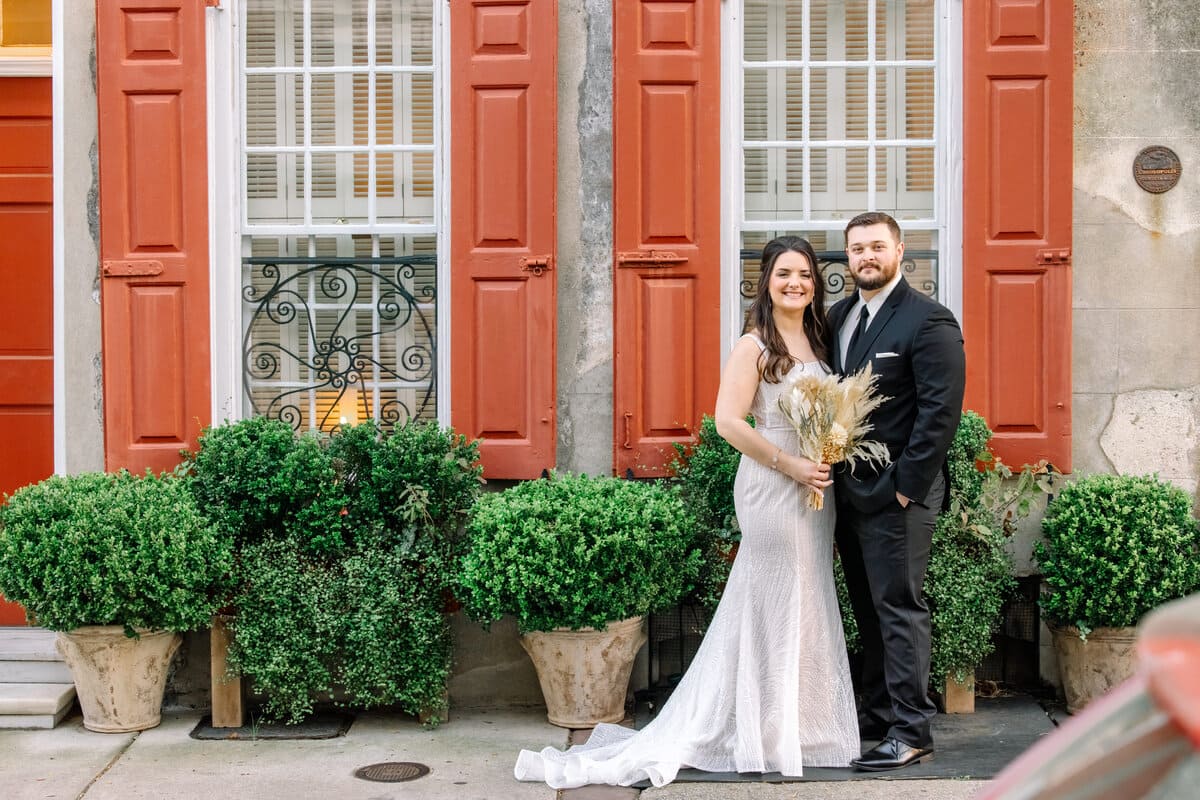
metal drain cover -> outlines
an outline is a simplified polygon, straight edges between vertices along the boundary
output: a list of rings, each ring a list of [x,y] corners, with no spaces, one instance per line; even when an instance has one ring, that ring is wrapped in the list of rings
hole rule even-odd
[[[430,768],[426,765],[414,762],[382,762],[358,768],[354,773],[355,777],[366,780],[377,782],[402,782],[414,780],[429,774]]]

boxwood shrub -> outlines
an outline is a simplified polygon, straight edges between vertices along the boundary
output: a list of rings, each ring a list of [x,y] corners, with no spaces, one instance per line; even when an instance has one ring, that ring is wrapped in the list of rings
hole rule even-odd
[[[1067,485],[1049,504],[1041,526],[1046,540],[1035,545],[1035,555],[1048,588],[1039,601],[1048,619],[1056,624],[1078,627],[1083,635],[1098,627],[1135,626],[1143,615],[1159,605],[1200,590],[1200,530],[1192,513],[1192,499],[1185,491],[1152,475],[1143,476],[1094,474]]]
[[[470,615],[486,624],[505,614],[515,615],[520,631],[591,627],[603,628],[606,623],[646,614],[673,604],[694,584],[702,556],[688,511],[676,492],[660,483],[581,475],[552,475],[546,479],[526,481],[480,498],[468,524],[469,549],[461,561],[459,596]]]

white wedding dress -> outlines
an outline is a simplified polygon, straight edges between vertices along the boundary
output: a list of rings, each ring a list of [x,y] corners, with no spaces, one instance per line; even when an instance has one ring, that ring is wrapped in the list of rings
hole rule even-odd
[[[735,482],[735,504],[742,540],[723,595],[710,626],[689,669],[655,718],[640,731],[609,724],[598,724],[586,743],[563,750],[521,751],[514,770],[517,780],[542,781],[557,789],[592,784],[630,785],[647,779],[656,787],[672,782],[680,768],[692,767],[711,772],[779,772],[786,776],[801,776],[804,766],[844,767],[861,754],[857,719],[832,568],[835,503],[832,488],[827,490],[823,511],[812,511],[805,506],[806,489],[782,474],[743,455]],[[801,372],[824,373],[822,364],[797,364],[780,384],[760,382],[751,410],[760,433],[787,452],[798,453],[796,434],[777,407],[777,399]]]

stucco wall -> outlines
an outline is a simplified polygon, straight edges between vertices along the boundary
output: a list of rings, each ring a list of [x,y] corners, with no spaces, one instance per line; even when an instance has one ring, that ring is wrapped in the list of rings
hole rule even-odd
[[[557,466],[562,471],[608,474],[612,471],[613,391],[612,281],[613,219],[612,194],[612,0],[563,0],[559,5],[557,230],[558,234],[557,288],[558,296],[558,431]]]
[[[1099,472],[1137,474],[1155,472],[1194,494],[1200,474],[1200,360],[1194,348],[1200,329],[1200,87],[1200,21],[1195,17],[1193,0],[1094,0],[1076,4],[1074,93],[1073,330],[1073,471],[1078,475]],[[1132,167],[1135,156],[1150,144],[1170,147],[1183,163],[1179,184],[1164,194],[1149,194],[1135,183]],[[1048,632],[1043,625],[1040,668],[1043,678],[1058,683],[1057,667]],[[1034,518],[1017,546],[1018,571],[1032,570],[1027,547],[1038,535]]]
[[[1158,473],[1195,494],[1200,472],[1200,359],[1195,346],[1200,334],[1200,88],[1200,25],[1193,0],[1101,0],[1076,5],[1074,209],[1073,396],[1074,471],[1078,472]],[[1131,167],[1137,152],[1152,144],[1174,149],[1183,164],[1179,185],[1164,194],[1150,194],[1135,184]]]
[[[98,256],[97,135],[95,80],[95,13],[68,14],[64,21],[64,79],[60,87],[69,119],[64,126],[63,202],[65,361],[65,465],[59,465],[67,474],[104,469],[102,378]]]

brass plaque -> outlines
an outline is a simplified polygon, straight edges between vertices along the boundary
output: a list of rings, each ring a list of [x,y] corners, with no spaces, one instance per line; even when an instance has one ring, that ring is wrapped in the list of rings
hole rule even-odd
[[[1133,168],[1133,176],[1138,185],[1148,192],[1158,194],[1168,191],[1178,183],[1181,172],[1181,162],[1175,152],[1165,146],[1151,146],[1140,151],[1134,159]]]

